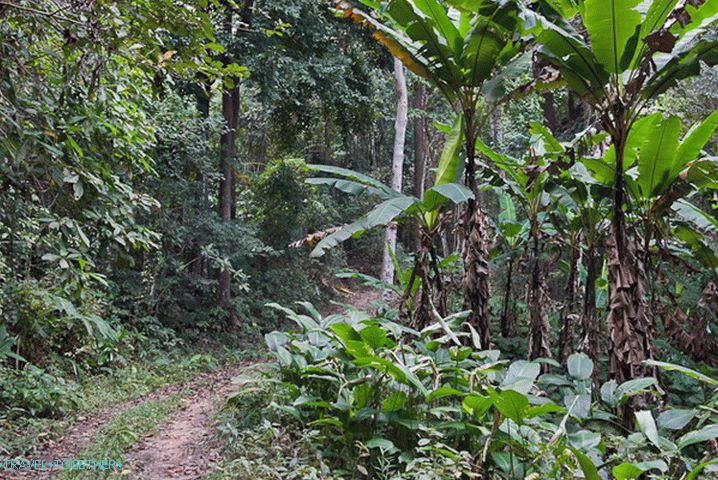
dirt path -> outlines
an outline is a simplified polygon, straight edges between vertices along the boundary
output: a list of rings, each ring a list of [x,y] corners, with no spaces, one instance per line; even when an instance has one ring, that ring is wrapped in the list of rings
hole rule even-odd
[[[344,297],[338,299],[321,309],[321,313],[325,316],[338,313],[343,312],[346,306],[350,306],[358,310],[370,312],[376,310],[371,304],[381,299],[381,291],[371,288],[358,287],[354,289],[343,288],[337,291]]]
[[[214,414],[236,387],[231,383],[235,372],[226,372],[226,374],[214,377],[211,383],[196,391],[190,396],[184,399],[181,407],[173,412],[167,422],[159,427],[153,434],[144,438],[128,453],[126,466],[130,471],[131,478],[159,480],[192,480],[202,478],[221,462],[221,446],[215,434]]]
[[[250,364],[248,364],[201,374],[185,381],[170,385],[144,396],[85,417],[79,417],[60,438],[48,442],[39,447],[36,452],[29,454],[31,459],[48,461],[56,459],[77,459],[79,454],[88,447],[101,428],[123,413],[141,404],[177,394],[184,396],[182,406],[171,414],[167,423],[151,436],[143,439],[131,452],[134,456],[124,465],[133,472],[133,477],[139,480],[186,479],[197,479],[202,477],[196,470],[189,476],[170,475],[174,469],[165,476],[153,473],[152,468],[169,467],[162,459],[167,458],[175,467],[180,466],[179,471],[188,470],[200,460],[206,465],[210,457],[184,453],[181,447],[191,444],[195,446],[208,445],[213,429],[211,417],[215,410],[232,390],[231,379]],[[31,470],[10,473],[4,470],[0,476],[3,480],[21,478],[46,479],[56,477],[59,472]],[[207,452],[214,455],[218,450],[211,448]]]

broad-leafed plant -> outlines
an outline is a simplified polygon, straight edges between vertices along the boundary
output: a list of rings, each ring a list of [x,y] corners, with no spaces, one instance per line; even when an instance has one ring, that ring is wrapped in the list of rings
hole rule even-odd
[[[446,314],[445,301],[440,269],[442,261],[436,249],[435,240],[443,225],[442,211],[447,204],[458,205],[474,199],[474,195],[469,189],[457,183],[462,167],[460,152],[463,117],[458,115],[449,133],[439,161],[434,185],[426,191],[420,199],[398,192],[370,177],[344,168],[322,165],[311,165],[312,170],[335,176],[308,178],[309,183],[317,185],[330,185],[344,192],[355,195],[368,194],[382,200],[368,213],[352,223],[334,229],[318,241],[311,254],[315,257],[321,256],[329,249],[372,228],[388,225],[392,222],[410,218],[418,224],[421,238],[421,247],[415,258],[414,267],[402,293],[405,305],[415,307],[409,308],[413,324],[422,325],[427,323],[435,306],[441,314]],[[418,289],[419,298],[413,302],[411,297]]]
[[[476,157],[475,142],[489,109],[481,109],[484,105],[493,103],[505,96],[505,81],[526,66],[526,57],[520,55],[526,45],[521,36],[520,10],[517,1],[477,0],[451,0],[445,3],[434,0],[393,0],[383,3],[372,0],[339,0],[336,8],[350,19],[371,31],[373,37],[404,63],[414,73],[426,79],[439,90],[452,107],[463,116],[462,136],[465,153],[465,184],[475,196],[467,202],[464,224],[465,243],[463,288],[464,292],[464,307],[472,311],[470,320],[479,330],[483,347],[490,346],[490,334],[488,304],[490,293],[488,246],[485,229],[485,218],[479,203],[475,161]]]
[[[541,46],[540,58],[548,65],[558,70],[566,84],[594,108],[601,126],[610,135],[610,149],[607,158],[615,173],[612,180],[613,196],[612,232],[609,243],[608,276],[611,301],[608,320],[611,343],[610,356],[610,372],[620,381],[646,373],[640,362],[651,357],[652,326],[645,299],[643,260],[646,253],[626,219],[626,171],[633,166],[637,158],[637,149],[630,142],[631,132],[640,127],[641,116],[651,101],[681,80],[697,74],[703,63],[718,64],[718,50],[715,38],[705,34],[705,29],[718,18],[718,0],[681,1],[677,0],[586,0],[582,1],[540,2],[545,18],[534,12],[534,31]],[[671,149],[659,141],[653,145],[661,153]]]

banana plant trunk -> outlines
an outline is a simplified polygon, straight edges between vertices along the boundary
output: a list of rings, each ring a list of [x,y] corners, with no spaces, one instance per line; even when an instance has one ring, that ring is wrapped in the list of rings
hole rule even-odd
[[[516,322],[515,316],[509,311],[510,307],[513,279],[512,277],[514,272],[514,259],[510,257],[507,268],[504,294],[504,298],[500,323],[502,337],[507,338],[515,337],[517,335]]]
[[[618,129],[618,134],[613,137],[616,154],[616,172],[614,181],[612,231],[607,245],[608,253],[608,278],[609,300],[608,330],[610,342],[609,351],[609,374],[618,384],[634,378],[652,375],[656,373],[642,366],[642,362],[652,357],[652,332],[651,323],[648,317],[645,293],[644,251],[640,241],[629,234],[626,228],[623,206],[624,190],[624,159],[627,131]],[[632,422],[632,412],[645,406],[647,399],[642,396],[638,396],[622,411],[625,422]]]
[[[600,327],[597,313],[596,302],[596,283],[598,271],[598,266],[601,262],[596,252],[596,246],[594,242],[590,241],[587,246],[585,258],[586,278],[582,310],[580,318],[580,330],[579,351],[587,355],[596,365],[598,364]],[[598,387],[598,369],[594,369],[594,384]]]
[[[543,308],[546,299],[546,295],[543,285],[540,266],[539,232],[537,218],[532,215],[531,222],[531,227],[532,247],[531,256],[532,266],[531,279],[527,291],[527,300],[529,323],[529,358],[533,360],[537,358],[549,358],[551,354],[549,342],[550,327],[547,315]]]
[[[464,270],[462,281],[462,286],[464,293],[464,308],[471,311],[468,321],[478,332],[482,348],[487,349],[491,347],[491,339],[488,304],[490,296],[490,278],[488,256],[488,241],[486,237],[486,220],[479,201],[475,163],[476,153],[475,149],[476,133],[474,112],[465,110],[466,165],[465,174],[465,180],[475,198],[468,201],[464,217],[465,241],[463,254]]]
[[[574,326],[577,291],[576,290],[577,270],[580,250],[579,249],[577,236],[572,236],[571,241],[569,258],[567,288],[567,295],[564,307],[562,311],[559,332],[559,342],[558,361],[564,365],[568,358],[573,352]]]

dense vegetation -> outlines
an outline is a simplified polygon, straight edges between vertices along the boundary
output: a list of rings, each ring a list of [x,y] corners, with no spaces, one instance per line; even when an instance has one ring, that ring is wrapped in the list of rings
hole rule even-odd
[[[218,417],[226,458],[212,478],[273,478],[700,479],[718,472],[718,100],[718,0],[341,0],[332,5],[318,0],[92,1],[0,0],[0,426],[0,453],[23,459],[42,450],[40,438],[67,427],[60,420],[145,395],[153,390],[267,351],[272,363],[245,381]],[[89,453],[121,459],[141,435],[179,407],[177,395],[135,407],[125,419],[109,423]],[[374,301],[359,309],[330,303],[352,303],[357,291]]]

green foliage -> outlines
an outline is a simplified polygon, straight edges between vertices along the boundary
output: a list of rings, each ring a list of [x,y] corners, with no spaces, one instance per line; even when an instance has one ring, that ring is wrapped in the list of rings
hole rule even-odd
[[[594,366],[588,357],[580,353],[569,357],[567,374],[550,372],[541,375],[541,363],[501,360],[499,351],[478,351],[471,347],[473,332],[460,324],[462,316],[439,321],[418,332],[394,322],[391,318],[356,312],[321,317],[310,305],[304,305],[307,315],[274,304],[274,308],[283,311],[299,328],[289,332],[272,332],[266,336],[267,345],[278,361],[279,370],[289,398],[273,399],[273,408],[321,434],[315,439],[321,446],[322,456],[338,468],[355,469],[380,479],[385,471],[407,474],[433,457],[452,464],[447,472],[476,475],[480,469],[491,478],[524,478],[538,473],[539,478],[599,478],[599,470],[611,470],[615,478],[634,478],[638,471],[657,479],[677,478],[698,467],[711,445],[705,443],[717,436],[716,418],[709,406],[718,399],[715,395],[701,412],[690,409],[662,409],[657,418],[649,410],[636,413],[637,432],[623,431],[611,410],[632,397],[652,390],[657,382],[654,378],[635,379],[620,385],[608,382],[601,389],[601,401],[593,402],[591,378]],[[478,464],[462,464],[467,452],[480,452],[473,456]],[[670,364],[660,365],[698,377],[698,373]],[[705,376],[709,385],[716,381]]]
[[[9,414],[14,418],[24,415],[29,415],[35,417],[59,417],[76,409],[84,404],[76,383],[66,383],[68,382],[28,363],[23,371],[15,371],[4,368],[0,369],[0,411]]]

